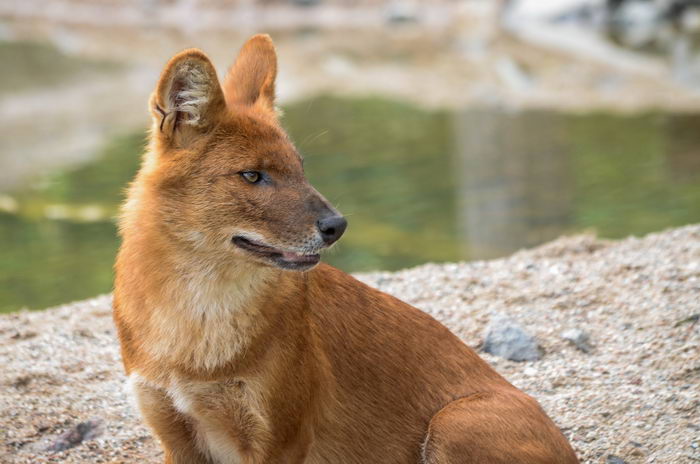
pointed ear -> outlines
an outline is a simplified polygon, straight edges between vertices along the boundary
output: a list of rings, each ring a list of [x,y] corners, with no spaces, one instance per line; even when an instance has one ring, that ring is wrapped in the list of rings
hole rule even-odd
[[[216,75],[215,69],[208,57],[201,50],[191,49],[179,53],[170,60],[164,69],[150,101],[151,111],[158,131],[163,136],[185,145],[192,136],[205,132],[216,124],[219,116],[226,108],[224,96]]]
[[[277,71],[277,59],[274,45],[269,35],[265,34],[258,34],[249,39],[243,46],[234,64],[230,69],[224,81],[224,92],[226,96],[226,101],[229,106],[239,105],[258,106],[265,110],[274,111],[275,87],[275,82]]]

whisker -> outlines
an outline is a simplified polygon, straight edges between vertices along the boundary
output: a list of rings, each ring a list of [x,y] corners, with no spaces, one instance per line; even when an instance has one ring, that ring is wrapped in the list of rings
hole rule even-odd
[[[301,142],[300,147],[304,145],[309,144],[321,137],[325,135],[330,131],[326,129],[325,129],[314,135],[310,135],[308,136]]]

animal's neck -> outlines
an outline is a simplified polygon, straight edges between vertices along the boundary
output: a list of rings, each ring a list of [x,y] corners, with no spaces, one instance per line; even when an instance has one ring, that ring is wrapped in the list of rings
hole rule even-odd
[[[141,350],[159,362],[187,366],[195,370],[210,371],[234,360],[247,350],[255,335],[264,329],[267,321],[261,314],[268,290],[279,285],[283,279],[282,271],[224,257],[219,253],[192,252],[173,245],[144,231],[132,240],[127,236],[121,253],[131,262],[124,269],[129,269],[131,276],[125,276],[127,290],[139,291],[144,297],[137,298],[144,307],[130,307],[130,311],[144,311],[143,315],[132,318],[139,320]]]

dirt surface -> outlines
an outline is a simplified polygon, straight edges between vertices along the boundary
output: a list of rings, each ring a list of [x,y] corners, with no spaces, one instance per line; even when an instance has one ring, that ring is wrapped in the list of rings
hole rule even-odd
[[[602,241],[588,235],[565,238],[500,260],[424,266],[399,272],[365,274],[358,277],[421,308],[443,322],[471,346],[478,349],[492,313],[507,314],[537,339],[544,354],[541,360],[518,363],[482,354],[495,368],[521,389],[535,396],[571,440],[583,463],[695,463],[700,459],[700,224],[618,242]],[[0,316],[0,441],[0,462],[7,463],[137,463],[159,462],[159,449],[128,400],[110,310],[109,295],[52,309]],[[590,335],[591,351],[584,353],[560,335],[568,329],[581,329]]]

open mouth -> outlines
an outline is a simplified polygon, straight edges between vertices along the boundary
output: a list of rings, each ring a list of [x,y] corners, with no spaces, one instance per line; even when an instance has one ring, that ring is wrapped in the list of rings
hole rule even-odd
[[[279,249],[262,244],[240,236],[234,236],[232,242],[240,248],[254,255],[265,259],[272,262],[279,267],[286,269],[299,270],[303,270],[311,268],[319,262],[321,256],[317,253],[313,254],[305,254]]]

